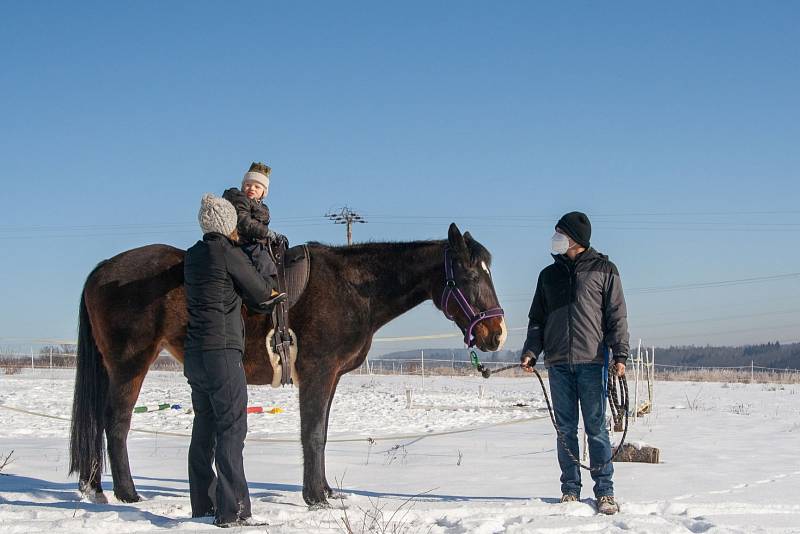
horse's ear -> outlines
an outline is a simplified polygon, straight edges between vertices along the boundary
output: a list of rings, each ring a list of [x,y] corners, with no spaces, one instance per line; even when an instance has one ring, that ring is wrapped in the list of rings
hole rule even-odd
[[[465,241],[468,245],[470,242],[474,242],[474,238],[471,235],[469,231],[468,231],[463,234],[463,236]]]
[[[457,254],[467,254],[467,246],[465,240],[460,231],[455,223],[451,223],[448,233],[448,240],[450,248]]]

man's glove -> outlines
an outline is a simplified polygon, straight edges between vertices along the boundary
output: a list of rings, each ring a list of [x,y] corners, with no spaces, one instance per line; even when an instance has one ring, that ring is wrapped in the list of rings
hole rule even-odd
[[[520,361],[523,368],[532,368],[536,365],[537,357],[532,351],[528,350],[521,354]]]

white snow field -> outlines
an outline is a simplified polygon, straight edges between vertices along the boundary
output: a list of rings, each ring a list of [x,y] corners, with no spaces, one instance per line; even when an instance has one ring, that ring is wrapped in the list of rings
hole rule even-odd
[[[256,532],[287,533],[323,532],[496,533],[648,532],[653,533],[800,532],[800,385],[657,382],[655,412],[632,424],[628,439],[660,447],[662,464],[616,464],[615,485],[622,512],[609,518],[595,513],[590,478],[585,474],[581,503],[559,504],[559,474],[554,449],[556,439],[535,378],[425,377],[424,389],[420,377],[354,376],[344,377],[332,408],[326,470],[331,484],[340,486],[345,498],[326,509],[308,510],[301,497],[302,468],[296,388],[250,387],[250,405],[284,409],[282,414],[250,414],[245,460],[254,513],[270,526],[236,529]],[[13,450],[12,461],[0,473],[0,533],[62,532],[103,533],[166,531],[216,532],[209,519],[191,519],[186,468],[188,436],[191,431],[189,389],[180,373],[150,372],[137,404],[181,404],[181,409],[133,414],[133,428],[150,432],[132,432],[128,442],[134,479],[144,500],[130,505],[114,500],[110,475],[103,476],[110,504],[100,505],[79,500],[75,478],[68,476],[68,421],[71,409],[73,371],[45,371],[0,377],[0,460]],[[414,388],[412,409],[406,408],[406,387]],[[479,385],[486,389],[479,399]]]

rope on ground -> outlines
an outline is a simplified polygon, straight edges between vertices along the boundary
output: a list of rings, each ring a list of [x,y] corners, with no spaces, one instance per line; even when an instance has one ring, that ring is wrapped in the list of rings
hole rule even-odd
[[[534,421],[546,418],[546,414],[507,421],[472,427],[419,434],[398,434],[375,437],[368,436],[355,438],[336,438],[328,439],[326,443],[341,443],[377,441],[394,441],[406,439],[420,439],[473,432]],[[15,407],[0,403],[0,408],[19,413],[62,421],[71,422],[70,418],[41,413]],[[162,436],[191,438],[191,434],[135,428],[131,427],[129,431],[139,433]],[[300,443],[300,438],[257,438],[246,438],[246,442],[269,443]]]

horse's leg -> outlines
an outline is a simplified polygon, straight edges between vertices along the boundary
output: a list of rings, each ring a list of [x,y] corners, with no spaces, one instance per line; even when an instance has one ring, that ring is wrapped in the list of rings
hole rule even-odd
[[[121,372],[111,377],[109,388],[106,431],[109,460],[114,484],[113,490],[116,497],[123,502],[136,502],[141,500],[136,490],[131,474],[127,446],[127,438],[130,428],[133,409],[152,357],[154,349],[145,354],[139,354],[136,358],[140,362],[133,371],[126,373]]]
[[[324,428],[325,445],[322,452],[322,473],[325,486],[326,497],[333,497],[337,495],[327,481],[325,459],[325,451],[327,444],[329,416],[333,400],[341,375],[337,374],[333,387],[330,394],[325,415]],[[338,494],[338,498],[342,498],[342,496]]]
[[[330,489],[325,477],[324,452],[326,441],[326,422],[330,401],[337,382],[337,373],[327,369],[322,373],[306,373],[300,384],[299,398],[300,402],[301,428],[301,437],[304,459],[303,496],[305,502],[311,506],[320,505],[326,505]]]
[[[79,480],[79,491],[85,498],[92,502],[99,504],[107,504],[108,500],[103,491],[101,481],[102,475],[102,471],[99,465],[94,464],[89,472],[81,472]],[[100,448],[102,452],[102,444]]]

